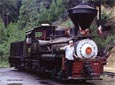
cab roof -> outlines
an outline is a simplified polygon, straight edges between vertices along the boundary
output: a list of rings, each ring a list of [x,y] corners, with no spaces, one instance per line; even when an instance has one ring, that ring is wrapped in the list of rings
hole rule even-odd
[[[41,26],[35,27],[30,30],[26,31],[26,34],[29,34],[36,31],[45,30],[51,30],[55,29],[55,26],[48,25],[44,25],[42,24]]]

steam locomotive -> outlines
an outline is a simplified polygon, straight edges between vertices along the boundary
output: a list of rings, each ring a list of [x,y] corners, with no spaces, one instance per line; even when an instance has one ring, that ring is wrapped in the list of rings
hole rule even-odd
[[[73,40],[75,44],[74,47],[74,53],[75,59],[73,63],[72,75],[72,79],[83,80],[92,80],[101,79],[100,76],[103,72],[103,70],[104,64],[103,64],[105,57],[99,55],[99,51],[98,47],[94,41],[93,40],[92,34],[89,28],[90,26],[97,14],[97,10],[94,8],[88,5],[77,5],[77,6],[68,10],[69,16],[75,26],[74,28],[70,29],[62,29],[55,27],[57,26],[52,26],[48,24],[42,24],[41,26],[37,27],[34,28],[26,32],[26,37],[24,41],[15,42],[11,43],[10,50],[9,62],[11,67],[15,67],[16,69],[23,70],[30,70],[38,72],[39,74],[43,74],[47,73],[54,78],[63,79],[67,79],[67,71],[65,63],[65,55],[63,50],[60,50],[60,47],[67,45],[69,40]]]

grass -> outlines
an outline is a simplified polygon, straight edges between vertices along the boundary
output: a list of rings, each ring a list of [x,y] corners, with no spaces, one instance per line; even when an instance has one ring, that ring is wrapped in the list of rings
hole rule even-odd
[[[9,61],[0,61],[0,68],[6,68],[10,67],[9,63],[7,62]]]

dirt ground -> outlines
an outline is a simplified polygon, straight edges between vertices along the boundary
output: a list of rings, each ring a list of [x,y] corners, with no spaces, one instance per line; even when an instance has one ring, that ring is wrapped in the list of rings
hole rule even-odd
[[[105,71],[114,72],[115,72],[115,46],[111,51],[111,55],[109,56],[107,60],[107,64],[104,68]]]
[[[21,72],[13,68],[0,68],[0,85],[55,85],[55,82],[51,81],[53,82],[51,82],[48,80],[43,79],[36,76],[28,73],[26,72]],[[57,82],[56,84],[58,84]]]
[[[39,78],[41,77],[25,72],[21,72],[13,68],[0,68],[0,85],[115,85],[115,76],[111,77],[109,77],[106,75],[102,75],[103,80],[93,80],[89,81],[89,80],[86,82],[79,82],[77,81],[78,82],[74,81],[70,82],[65,81],[67,82],[57,82],[53,80],[49,79]],[[115,74],[115,47],[114,47],[111,52],[111,54],[107,60],[107,64],[104,68],[104,71],[109,72],[114,72]]]
[[[41,78],[35,75],[25,72],[21,72],[16,70],[17,69],[11,68],[0,68],[0,85],[115,85],[115,77],[111,78],[112,77],[103,76],[103,80],[96,80],[84,82],[73,81],[69,82],[65,81],[67,82],[61,82],[57,81],[59,82],[49,79],[47,79]]]

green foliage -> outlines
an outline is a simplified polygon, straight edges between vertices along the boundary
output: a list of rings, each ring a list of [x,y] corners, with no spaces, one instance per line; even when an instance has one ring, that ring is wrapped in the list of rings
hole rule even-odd
[[[113,10],[109,12],[105,11],[102,11],[101,16],[101,18],[106,20],[111,18],[111,16],[113,12]]]
[[[96,25],[92,25],[90,28],[92,31],[94,37],[93,38],[96,43],[100,49],[102,48],[106,48],[107,45],[111,42],[112,42],[113,39],[114,41],[115,35],[115,34],[106,36],[104,37],[99,36],[97,33],[97,26]],[[113,29],[114,29],[114,28],[113,27]]]
[[[0,7],[0,14],[1,18],[3,15],[8,13],[9,14],[13,13],[14,12],[13,9],[10,8],[15,5],[11,2],[13,1],[5,0],[0,0],[0,4],[1,2]]]
[[[20,9],[20,13],[18,23],[10,23],[7,28],[7,29],[5,28],[3,23],[1,19],[0,24],[0,59],[3,61],[7,61],[8,59],[9,54],[10,50],[10,43],[13,42],[24,40],[25,34],[25,32],[33,27],[37,26],[44,22],[51,22],[57,20],[60,16],[64,10],[63,3],[62,5],[62,0],[57,0],[52,2],[50,8],[48,9],[44,6],[45,5],[41,3],[40,5],[40,9],[37,8],[34,1],[32,0],[22,0],[22,5]],[[8,4],[9,6],[12,4]],[[14,0],[13,3],[15,2]]]
[[[65,20],[67,21],[62,22],[61,26],[68,27],[66,28],[73,26],[73,24],[71,20],[69,19]]]
[[[44,23],[49,22],[49,13],[48,9],[46,9],[43,3],[41,3],[39,12],[38,17],[38,23],[41,24],[39,23]]]
[[[111,7],[115,6],[115,0],[108,0],[104,2],[103,3],[103,4]],[[105,0],[103,0],[103,1],[104,1]]]
[[[35,27],[33,26],[38,26],[42,23],[52,23],[54,21],[58,20],[60,18],[64,11],[65,10],[63,4],[63,0],[53,0],[51,4],[49,9],[48,10],[42,2],[38,5],[40,5],[39,10],[37,6],[36,8],[35,2],[34,2],[31,0],[27,1],[23,0],[23,1],[20,11],[19,22],[19,26],[21,27],[18,27],[22,29],[26,27],[26,26]]]
[[[6,68],[10,67],[8,63],[8,61],[6,61],[2,62],[4,61],[0,62],[0,68]]]
[[[87,0],[90,1],[91,1],[98,4],[99,2],[100,1],[101,1],[101,5],[102,4],[105,6],[113,7],[115,4],[115,0]]]
[[[0,16],[4,23],[8,24],[10,21],[15,22],[18,18],[17,9],[16,4],[16,0],[0,0]],[[6,19],[6,17],[7,17],[7,18]]]
[[[13,23],[15,24],[11,23],[10,23],[8,27],[6,28],[8,29],[1,28],[0,29],[1,30],[3,31],[1,33],[0,31],[1,36],[0,34],[1,39],[0,37],[1,41],[0,39],[1,43],[0,41],[0,57],[2,61],[7,61],[8,59],[9,54],[10,50],[10,43],[16,41],[24,40],[24,32],[22,30],[18,30],[17,26],[18,28],[17,24]],[[3,27],[3,24],[0,24],[0,27]],[[5,29],[3,30],[1,29]]]
[[[0,43],[3,42],[4,38],[5,40],[4,34],[5,36],[4,31],[4,23],[3,25],[2,21],[0,21]]]
[[[55,0],[57,1],[53,0],[53,1],[50,7],[49,12],[50,13],[49,18],[50,21],[53,21],[57,20],[64,11],[64,7],[62,3],[64,2],[61,0]]]
[[[37,25],[38,16],[38,12],[37,9],[34,4],[33,0],[26,0],[28,1],[24,0],[23,0],[22,5],[20,9],[20,14],[18,24],[19,24],[19,28],[22,29],[23,29],[27,26],[33,27],[33,26]]]

